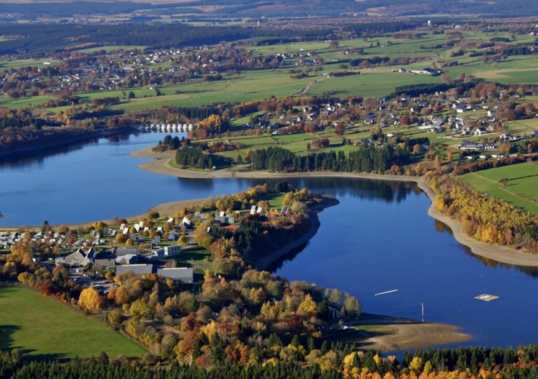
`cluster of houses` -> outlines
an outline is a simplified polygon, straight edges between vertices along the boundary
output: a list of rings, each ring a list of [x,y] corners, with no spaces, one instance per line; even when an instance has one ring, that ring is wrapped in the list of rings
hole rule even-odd
[[[425,118],[417,127],[418,130],[425,130],[430,131],[433,133],[438,133],[451,132],[455,136],[482,136],[493,133],[495,132],[493,124],[488,122],[486,119],[479,122],[479,126],[474,127],[466,124],[462,118],[450,116],[445,118],[431,117]]]
[[[497,145],[493,143],[480,143],[464,140],[466,141],[462,141],[458,146],[458,149],[466,151],[490,151],[497,150]]]
[[[281,58],[280,65],[281,67],[294,65],[297,66],[315,66],[317,63],[315,59],[317,55],[313,52],[305,52],[302,48],[301,51],[297,53],[278,53],[277,57]]]
[[[435,68],[429,67],[431,68],[415,69],[409,69],[401,68],[398,70],[394,70],[392,71],[403,73],[410,73],[418,75],[426,75],[437,76],[442,75],[444,71],[437,68]]]
[[[68,242],[66,234],[57,232],[47,231],[44,232],[40,231],[35,234],[30,238],[25,238],[24,233],[14,232],[0,234],[0,248],[6,250],[17,243],[27,241],[34,243],[49,244],[54,246],[58,246],[63,250],[67,250],[74,247],[74,248],[94,246],[100,246],[106,244],[106,238],[115,236],[116,232],[110,228],[108,236],[102,235],[97,231],[92,231],[87,238],[76,238],[76,233],[73,233]]]
[[[165,278],[175,280],[185,284],[192,284],[193,280],[194,272],[192,268],[182,267],[173,267],[173,261],[163,261],[163,259],[170,258],[182,254],[182,247],[175,245],[154,249],[151,253],[145,254],[140,253],[136,248],[121,248],[109,250],[103,250],[98,252],[93,248],[84,249],[80,248],[67,256],[55,259],[55,265],[63,265],[69,270],[69,278],[81,283],[89,285],[99,281],[101,288],[99,288],[105,293],[115,286],[102,278],[104,273],[111,272],[117,275],[130,271],[138,275],[151,274],[151,273],[160,275]],[[46,265],[40,262],[45,268]]]

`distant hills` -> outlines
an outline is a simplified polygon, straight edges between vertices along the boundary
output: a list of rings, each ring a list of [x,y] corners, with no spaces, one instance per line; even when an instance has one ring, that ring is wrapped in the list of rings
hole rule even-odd
[[[76,15],[100,15],[133,14],[139,16],[143,15],[157,20],[166,17],[188,18],[194,16],[213,22],[223,18],[266,18],[337,17],[446,17],[453,18],[462,15],[474,17],[506,17],[538,15],[538,2],[526,0],[477,0],[473,1],[463,0],[296,0],[123,0],[109,1],[91,0],[87,1],[53,0],[0,0],[0,19],[5,18],[7,14],[19,14],[30,19],[38,17],[70,17]],[[33,5],[39,3],[39,8]]]

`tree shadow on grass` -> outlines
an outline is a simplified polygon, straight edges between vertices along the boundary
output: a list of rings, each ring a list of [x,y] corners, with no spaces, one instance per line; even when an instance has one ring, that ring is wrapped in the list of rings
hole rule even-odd
[[[16,331],[20,330],[20,326],[10,325],[0,325],[0,350],[6,350],[4,351],[10,350],[14,348],[13,344],[14,342],[13,335]]]
[[[67,354],[63,353],[39,354],[32,354],[37,350],[30,349],[26,349],[22,346],[16,346],[13,336],[13,334],[22,328],[20,326],[12,325],[0,325],[0,350],[5,351],[10,351],[14,349],[20,349],[25,357],[30,360],[64,360],[67,358]]]

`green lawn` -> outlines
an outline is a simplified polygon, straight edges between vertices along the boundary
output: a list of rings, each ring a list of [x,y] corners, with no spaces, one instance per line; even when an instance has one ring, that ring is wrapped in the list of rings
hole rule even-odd
[[[98,356],[102,350],[112,357],[122,354],[128,356],[138,356],[146,352],[143,348],[116,332],[111,330],[92,319],[76,312],[53,300],[34,292],[20,288],[5,287],[0,289],[0,350],[8,350],[14,348],[22,348],[26,354],[36,358],[51,359]]]
[[[282,207],[284,198],[286,194],[284,193],[271,193],[265,195],[261,197],[261,200],[268,201],[271,208],[281,209]]]
[[[538,214],[538,176],[538,166],[536,163],[529,162],[520,164],[496,168],[463,175],[460,177],[469,183],[477,190],[502,199],[512,204],[523,208],[534,214]],[[505,188],[499,181],[504,178],[509,179]]]
[[[28,106],[33,107],[41,105],[52,99],[52,97],[44,96],[26,97],[28,98],[10,99],[4,95],[0,95],[0,107],[7,107],[13,109],[24,108]]]
[[[187,248],[183,250],[181,254],[173,258],[177,263],[177,267],[192,267],[192,265],[202,265],[205,260],[211,256],[208,250],[200,246],[197,246],[193,248]]]

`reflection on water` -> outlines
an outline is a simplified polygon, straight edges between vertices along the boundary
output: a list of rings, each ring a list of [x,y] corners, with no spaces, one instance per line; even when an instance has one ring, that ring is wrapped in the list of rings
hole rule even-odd
[[[288,178],[295,188],[306,187],[315,192],[335,194],[341,204],[326,209],[319,214],[321,226],[313,239],[276,262],[270,270],[291,280],[306,280],[324,287],[338,287],[360,298],[365,311],[420,319],[420,303],[426,304],[427,321],[448,323],[460,326],[475,338],[468,344],[495,346],[526,344],[538,342],[538,330],[535,326],[535,311],[538,300],[538,268],[519,267],[503,264],[475,255],[453,238],[450,228],[426,215],[431,200],[413,183],[375,181],[347,178]],[[283,180],[219,179],[214,180],[182,179],[150,173],[136,168],[138,164],[149,160],[128,157],[131,152],[155,145],[164,135],[142,134],[101,139],[50,151],[39,156],[0,163],[0,209],[6,217],[0,220],[0,225],[39,225],[46,219],[55,224],[103,220],[116,216],[123,217],[144,212],[156,204],[179,200],[196,199],[240,192],[253,185],[267,182],[270,187]],[[474,297],[484,293],[500,296],[499,300],[488,303],[477,301]],[[375,293],[398,288],[398,293],[375,297]]]
[[[98,139],[91,139],[86,141],[65,146],[48,149],[44,151],[39,151],[28,155],[28,153],[15,154],[9,155],[11,156],[0,157],[0,168],[21,168],[31,166],[36,164],[38,165],[42,165],[45,159],[57,155],[66,155],[81,149],[85,146],[98,143]]]
[[[296,248],[289,251],[289,252],[273,262],[272,264],[267,267],[267,271],[271,272],[275,272],[282,268],[287,262],[293,262],[294,259],[302,252],[307,248],[308,244],[308,242]]]
[[[496,260],[481,256],[473,253],[470,247],[460,244],[461,249],[466,255],[474,258],[482,263],[486,266],[492,268],[514,269],[532,277],[538,278],[538,267],[520,266],[505,263],[496,261]],[[450,227],[440,221],[435,220],[435,230],[441,233],[447,233],[452,236],[454,235]]]
[[[330,178],[308,177],[306,178],[286,178],[285,181],[293,185],[294,188],[301,188],[306,187],[313,191],[323,193],[331,193],[337,197],[348,196],[355,198],[367,200],[380,200],[389,203],[395,202],[399,203],[405,200],[411,193],[419,194],[422,192],[415,183],[409,182],[399,182],[350,178]],[[271,186],[285,179],[256,179],[254,180],[248,180],[252,183],[257,184],[267,183]]]
[[[49,148],[39,151],[28,153],[12,154],[9,156],[0,157],[0,168],[17,168],[28,167],[34,165],[42,165],[45,159],[60,155],[67,155],[82,149],[87,146],[98,144],[100,138],[91,138],[81,142],[74,143],[64,146]],[[119,143],[122,141],[127,141],[131,135],[137,135],[128,133],[129,134],[123,134],[102,138],[102,140],[106,140],[110,143]]]

